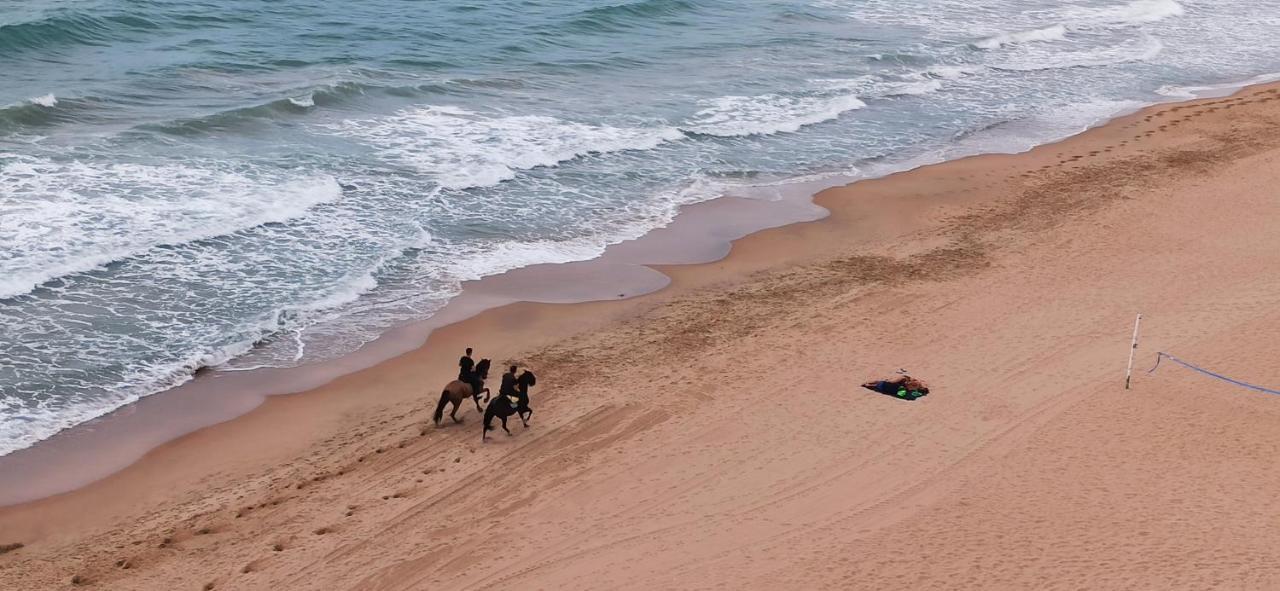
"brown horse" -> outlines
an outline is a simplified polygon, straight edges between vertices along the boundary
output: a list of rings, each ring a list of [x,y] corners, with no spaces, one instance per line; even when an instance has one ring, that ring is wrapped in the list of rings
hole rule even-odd
[[[484,381],[487,377],[490,364],[490,359],[482,359],[474,369],[475,384],[471,384],[461,380],[455,380],[446,385],[442,393],[433,417],[434,422],[438,427],[443,417],[443,412],[446,405],[452,401],[453,407],[450,417],[456,424],[462,422],[456,415],[463,400],[468,397],[472,398],[478,412],[483,412],[479,400],[481,392],[485,395],[485,401],[488,402],[490,390],[484,386]]]

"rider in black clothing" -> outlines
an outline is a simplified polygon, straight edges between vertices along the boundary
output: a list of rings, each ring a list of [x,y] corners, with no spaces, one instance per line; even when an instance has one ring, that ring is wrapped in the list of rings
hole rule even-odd
[[[503,374],[499,394],[505,396],[516,397],[520,396],[517,390],[517,378],[516,373],[517,367],[512,365],[507,373]]]
[[[466,348],[465,355],[460,358],[459,363],[460,370],[458,379],[466,383],[473,383],[473,372],[475,363],[471,356],[472,354],[472,348]]]

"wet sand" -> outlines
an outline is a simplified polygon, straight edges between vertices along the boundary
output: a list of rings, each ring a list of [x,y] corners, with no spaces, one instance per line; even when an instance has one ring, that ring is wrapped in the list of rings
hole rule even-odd
[[[166,443],[123,470],[73,492],[0,510],[0,543],[26,545],[0,555],[0,588],[41,589],[83,584],[106,589],[219,589],[722,588],[1267,588],[1280,585],[1275,489],[1280,400],[1172,367],[1136,377],[1132,391],[1122,389],[1134,313],[1146,314],[1139,360],[1144,371],[1159,349],[1253,383],[1280,385],[1272,342],[1280,329],[1280,199],[1280,89],[1261,85],[1229,98],[1158,106],[1025,155],[973,157],[822,192],[816,200],[831,216],[749,235],[714,263],[657,267],[672,285],[639,298],[574,304],[510,303],[432,332],[425,346],[301,394],[272,397],[247,414]],[[460,426],[429,424],[437,392],[467,344],[498,360],[517,360],[538,372],[533,423],[482,442],[474,407]],[[858,389],[858,383],[902,367],[931,383],[931,396],[908,403]]]

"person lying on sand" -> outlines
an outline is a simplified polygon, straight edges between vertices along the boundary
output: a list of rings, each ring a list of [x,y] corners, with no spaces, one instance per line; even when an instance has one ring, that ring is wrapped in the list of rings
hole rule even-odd
[[[863,388],[885,394],[913,400],[929,393],[929,388],[921,381],[904,374],[884,380],[873,380],[862,384]]]

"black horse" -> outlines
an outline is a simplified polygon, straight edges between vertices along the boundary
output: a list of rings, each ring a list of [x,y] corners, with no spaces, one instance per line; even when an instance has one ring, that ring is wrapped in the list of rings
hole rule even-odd
[[[484,380],[487,379],[490,363],[490,359],[482,359],[475,367],[472,374],[473,383],[457,380],[451,381],[443,390],[432,420],[438,425],[442,419],[445,406],[452,401],[453,407],[450,416],[454,422],[462,422],[455,416],[463,400],[468,397],[472,398],[478,412],[483,412],[479,400],[481,392],[485,394],[487,399],[490,391],[484,387]]]
[[[524,426],[528,428],[528,421],[534,412],[529,405],[528,389],[536,384],[536,376],[526,369],[517,379],[518,388],[516,398],[514,402],[510,396],[500,395],[491,400],[485,408],[482,435],[482,441],[487,440],[487,432],[493,429],[492,421],[495,417],[500,419],[502,428],[507,434],[511,435],[506,423],[508,417],[514,414],[520,418]]]

